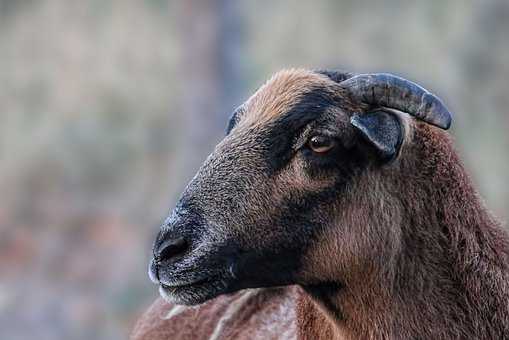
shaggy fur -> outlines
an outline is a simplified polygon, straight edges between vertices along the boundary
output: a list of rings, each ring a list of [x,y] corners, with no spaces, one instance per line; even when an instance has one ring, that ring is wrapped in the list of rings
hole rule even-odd
[[[305,256],[308,260],[304,267],[306,271],[317,273],[331,273],[323,280],[332,281],[339,277],[346,288],[320,297],[334,308],[323,309],[338,331],[350,339],[498,339],[509,337],[509,245],[506,233],[485,208],[464,170],[446,134],[423,123],[417,123],[411,142],[407,143],[399,162],[381,171],[369,171],[351,188],[350,196],[345,196],[340,214],[344,215],[342,228],[330,229]],[[315,307],[303,302],[298,316],[302,326],[308,324],[306,314]],[[306,329],[305,334],[324,330],[316,325]],[[341,312],[339,318],[334,318],[332,310]]]
[[[132,333],[132,339],[156,340],[167,339],[192,340],[207,339],[214,340],[231,339],[246,340],[295,339],[297,335],[296,308],[298,295],[303,294],[297,287],[287,288],[258,289],[246,290],[230,295],[224,295],[196,307],[171,306],[162,299],[158,299],[139,320]]]
[[[236,339],[241,338],[316,339],[509,339],[509,238],[504,230],[485,208],[463,167],[446,132],[398,112],[388,111],[398,122],[402,141],[395,158],[388,161],[379,157],[376,148],[349,122],[352,115],[379,109],[355,101],[337,84],[351,75],[342,73],[290,70],[277,74],[238,110],[228,127],[228,134],[209,157],[185,190],[175,210],[162,228],[154,247],[156,257],[151,266],[152,278],[161,288],[161,293],[171,304],[158,301],[139,321],[133,334],[133,339]],[[306,144],[315,135],[329,136],[335,141],[334,148],[324,155],[314,153]],[[157,258],[163,243],[174,238],[185,238],[189,246],[168,258]],[[172,304],[200,305],[196,307],[176,307]],[[163,311],[169,318],[160,318]]]

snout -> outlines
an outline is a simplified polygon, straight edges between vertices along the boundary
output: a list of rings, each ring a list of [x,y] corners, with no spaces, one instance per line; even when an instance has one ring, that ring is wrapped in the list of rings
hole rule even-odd
[[[156,259],[160,262],[165,261],[169,261],[174,259],[188,250],[189,244],[187,240],[183,237],[176,238],[170,238],[161,243],[156,251],[155,255]]]
[[[190,305],[200,303],[218,294],[226,291],[227,287],[232,281],[231,267],[235,257],[231,251],[232,247],[211,236],[212,232],[207,227],[208,223],[196,222],[196,218],[172,215],[169,223],[165,223],[154,242],[153,251],[153,257],[150,262],[149,269],[149,276],[152,281],[160,286],[160,294],[167,300],[173,303]]]
[[[150,263],[149,272],[149,276],[152,281],[157,284],[161,284],[161,280],[159,276],[159,270],[161,266],[176,261],[180,258],[183,258],[184,255],[189,252],[190,246],[190,242],[186,238],[181,236],[179,237],[170,236],[165,238],[162,233],[160,233],[154,245],[153,254],[153,258]]]

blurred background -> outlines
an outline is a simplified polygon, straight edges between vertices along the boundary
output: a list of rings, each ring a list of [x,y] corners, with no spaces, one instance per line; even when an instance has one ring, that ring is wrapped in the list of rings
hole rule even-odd
[[[387,71],[412,79],[439,94],[456,114],[452,132],[465,162],[489,207],[502,219],[509,220],[509,1],[503,0],[398,1],[320,0],[309,2],[280,1],[190,0],[181,1],[87,0],[0,0],[0,302],[0,339],[126,339],[136,317],[157,297],[157,291],[146,275],[152,238],[179,194],[207,154],[222,137],[228,115],[274,72],[284,67],[337,68],[358,72]]]

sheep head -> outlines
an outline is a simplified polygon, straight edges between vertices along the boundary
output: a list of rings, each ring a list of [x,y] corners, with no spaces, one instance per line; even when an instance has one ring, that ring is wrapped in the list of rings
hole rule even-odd
[[[385,179],[396,168],[412,122],[404,112],[433,125],[447,129],[450,124],[450,114],[439,99],[417,85],[403,79],[386,74],[358,75],[336,72],[296,70],[278,72],[250,98],[235,111],[228,125],[227,134],[207,159],[186,188],[173,211],[161,228],[153,248],[154,255],[149,271],[152,280],[159,285],[162,296],[177,304],[199,304],[218,295],[246,288],[300,284],[304,286],[349,279],[353,267],[359,267],[397,245],[391,231],[375,225],[368,225],[379,207],[376,195],[390,195],[383,188]],[[372,206],[361,203],[364,196],[374,197]],[[390,211],[390,218],[398,219],[397,208]],[[335,256],[334,266],[326,266],[331,256]]]

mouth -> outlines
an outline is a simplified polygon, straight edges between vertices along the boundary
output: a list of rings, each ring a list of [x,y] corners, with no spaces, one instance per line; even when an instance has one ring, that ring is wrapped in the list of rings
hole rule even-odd
[[[193,282],[182,282],[160,283],[159,291],[161,296],[167,301],[174,304],[185,305],[195,305],[203,303],[223,293],[227,293],[227,283],[224,277],[217,275],[215,276],[207,277],[192,281]]]
[[[206,249],[206,247],[201,247],[201,251],[196,251],[176,260],[160,262],[154,258],[150,261],[149,268],[149,276],[153,283],[158,284],[161,297],[170,303],[180,305],[195,305],[203,303],[222,294],[226,294],[232,292],[238,284],[236,269],[237,256],[233,251],[233,246],[226,249],[218,249],[216,247],[212,249]]]
[[[187,283],[182,281],[181,282],[177,282],[161,283],[161,286],[166,289],[173,289],[189,287],[203,284],[212,280],[209,278],[201,278],[203,279],[198,279]]]

